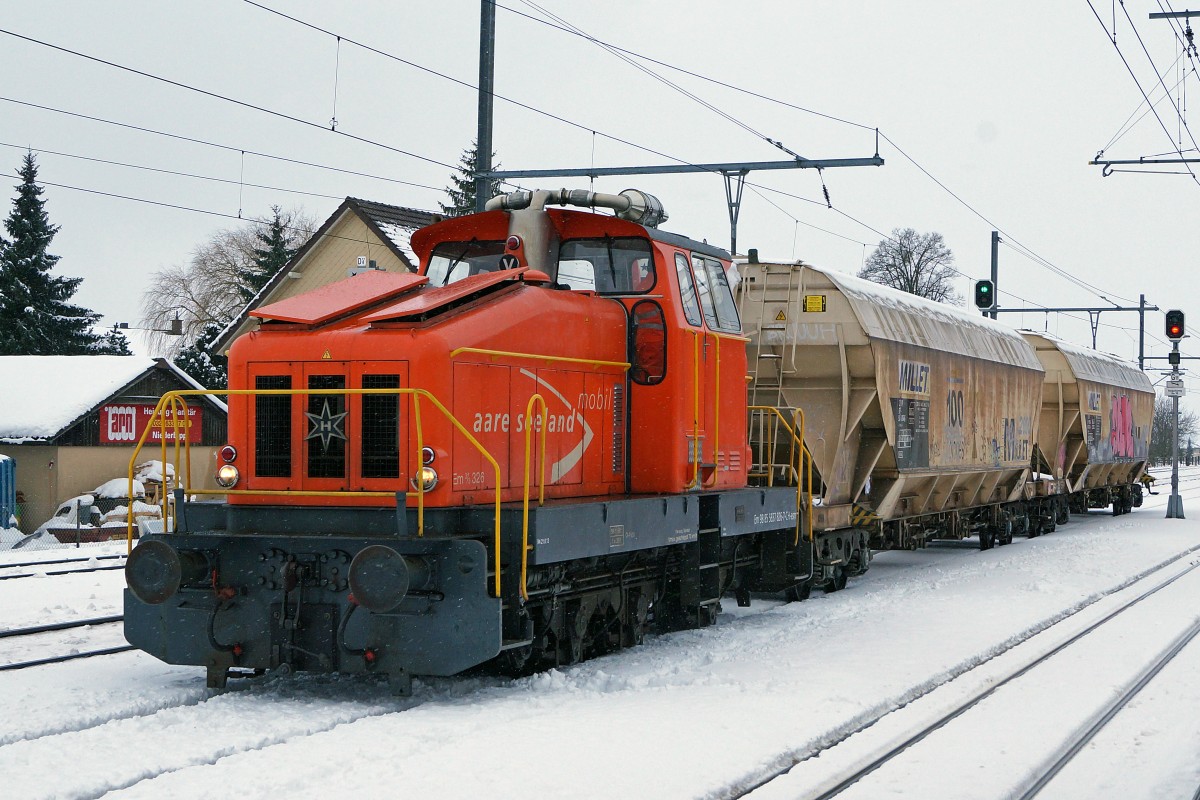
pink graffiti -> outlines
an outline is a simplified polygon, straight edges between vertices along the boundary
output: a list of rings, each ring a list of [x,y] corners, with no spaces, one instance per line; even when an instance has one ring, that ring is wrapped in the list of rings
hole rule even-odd
[[[1110,434],[1110,442],[1113,455],[1117,457],[1134,457],[1133,422],[1132,410],[1127,395],[1112,396],[1110,419],[1111,423]]]

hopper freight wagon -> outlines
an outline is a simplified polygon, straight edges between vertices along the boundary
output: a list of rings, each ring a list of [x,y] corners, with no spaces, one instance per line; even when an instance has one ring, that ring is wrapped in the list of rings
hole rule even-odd
[[[930,301],[843,274],[804,265],[751,263],[740,266],[739,308],[749,338],[751,403],[804,409],[805,443],[819,474],[818,503],[813,513],[816,562],[831,581],[863,570],[871,549],[917,548],[933,537],[957,539],[978,534],[983,548],[1029,530],[1029,508],[1024,491],[1037,438],[1044,369],[1033,348],[1015,330],[962,309]]]
[[[1034,470],[1042,486],[1031,494],[1055,498],[1052,509],[1048,501],[1037,501],[1044,523],[1051,515],[1064,522],[1068,511],[1083,512],[1090,508],[1112,507],[1114,515],[1126,513],[1143,502],[1139,479],[1147,464],[1155,395],[1148,377],[1134,366],[1111,356],[1070,344],[1047,334],[1023,331],[1024,338],[1034,347],[1045,372]]]
[[[747,446],[746,345],[729,284],[729,255],[707,244],[657,230],[665,214],[655,198],[631,190],[615,196],[563,190],[514,193],[493,199],[484,213],[439,222],[411,237],[422,266],[418,274],[367,273],[257,310],[261,328],[235,341],[229,360],[230,444],[220,452],[218,478],[228,495],[223,502],[180,502],[176,534],[143,537],[128,561],[124,627],[129,642],[169,663],[204,665],[210,686],[223,686],[230,671],[289,670],[386,674],[403,693],[415,675],[449,675],[485,663],[512,672],[562,664],[639,642],[646,632],[710,624],[725,591],[748,603],[750,589],[779,592],[812,579],[810,540],[802,533],[802,499],[798,484],[752,486]],[[546,206],[607,207],[618,216]]]

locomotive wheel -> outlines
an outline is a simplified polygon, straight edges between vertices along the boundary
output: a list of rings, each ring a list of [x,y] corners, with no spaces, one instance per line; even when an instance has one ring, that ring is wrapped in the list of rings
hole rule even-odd
[[[811,579],[794,585],[785,590],[785,598],[790,602],[801,602],[810,598],[813,583]]]
[[[1056,505],[1055,522],[1060,525],[1069,523],[1070,513],[1069,506],[1065,498],[1060,497]]]

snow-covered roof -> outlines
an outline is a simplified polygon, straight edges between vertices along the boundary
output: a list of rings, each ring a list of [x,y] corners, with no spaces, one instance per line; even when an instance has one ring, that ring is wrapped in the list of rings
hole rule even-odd
[[[1134,364],[1115,355],[1101,352],[1061,339],[1047,332],[1035,331],[1021,331],[1029,339],[1043,339],[1052,344],[1061,352],[1077,379],[1090,380],[1101,384],[1116,386],[1153,394],[1153,386],[1148,376]]]
[[[906,343],[1041,371],[1042,367],[1033,349],[1015,329],[982,316],[978,313],[946,303],[934,301],[834,270],[805,265],[809,269],[827,277],[849,301],[852,309],[869,337]]]
[[[46,440],[54,437],[82,416],[159,364],[166,364],[179,379],[196,388],[204,388],[170,362],[137,356],[87,355],[83,356],[0,356],[0,442],[16,444]],[[224,410],[226,405],[213,397],[212,402]]]

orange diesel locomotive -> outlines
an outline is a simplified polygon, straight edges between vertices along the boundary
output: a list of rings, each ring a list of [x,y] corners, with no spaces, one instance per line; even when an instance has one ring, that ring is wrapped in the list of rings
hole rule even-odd
[[[779,423],[782,485],[751,487],[746,394],[747,352],[730,286],[730,256],[717,248],[656,229],[666,216],[656,198],[631,190],[615,195],[563,190],[514,193],[493,199],[484,213],[445,221],[416,232],[411,241],[422,265],[419,275],[369,272],[257,310],[261,329],[237,340],[229,355],[230,445],[222,451],[219,480],[229,491],[226,503],[181,503],[176,534],[144,538],[129,559],[125,631],[130,642],[170,663],[205,665],[211,686],[222,686],[233,668],[386,673],[404,693],[413,674],[449,675],[488,661],[515,670],[565,663],[640,641],[646,631],[709,624],[723,591],[784,590],[812,579],[811,547],[800,531],[799,440],[791,419]],[[546,205],[612,208],[616,216],[555,209]]]

